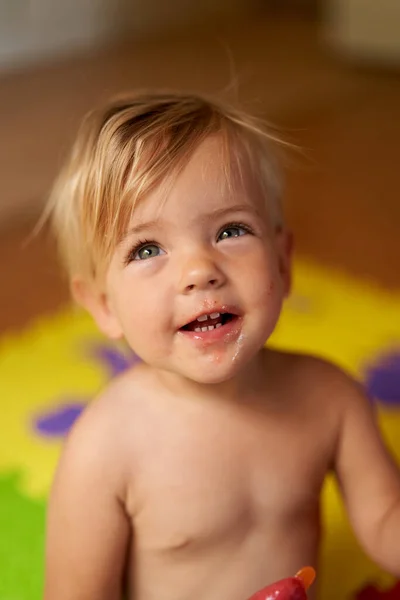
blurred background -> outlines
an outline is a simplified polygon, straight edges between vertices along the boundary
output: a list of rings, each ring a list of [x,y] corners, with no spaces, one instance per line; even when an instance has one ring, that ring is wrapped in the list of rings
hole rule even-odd
[[[0,331],[19,328],[39,314],[56,309],[68,299],[68,291],[55,264],[53,248],[43,234],[26,246],[25,242],[82,116],[97,101],[119,92],[152,85],[222,94],[281,126],[285,134],[304,149],[303,158],[288,162],[286,203],[289,222],[295,232],[297,252],[389,286],[399,285],[398,264],[400,257],[400,207],[398,187],[398,169],[400,154],[400,2],[394,0],[272,0],[73,0],[0,0],[0,282]]]

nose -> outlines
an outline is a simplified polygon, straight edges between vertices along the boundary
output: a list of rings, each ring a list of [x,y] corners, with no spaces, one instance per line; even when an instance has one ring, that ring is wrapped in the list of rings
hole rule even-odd
[[[224,285],[226,279],[221,269],[211,257],[207,255],[202,255],[196,254],[196,255],[186,259],[182,269],[180,288],[181,293],[186,294],[192,293],[196,291],[202,291],[210,289],[217,289]]]

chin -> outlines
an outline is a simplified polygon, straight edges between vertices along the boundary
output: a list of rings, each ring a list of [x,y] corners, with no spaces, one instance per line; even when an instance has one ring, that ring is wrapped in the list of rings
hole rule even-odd
[[[207,373],[207,375],[201,374],[193,374],[187,376],[187,378],[199,384],[208,385],[213,385],[222,384],[232,379],[234,375],[223,373],[219,373]]]
[[[235,378],[245,368],[247,361],[231,359],[222,361],[218,364],[218,358],[211,358],[206,361],[201,361],[202,365],[196,365],[196,367],[191,369],[179,369],[178,372],[184,377],[200,384],[211,385],[223,384]]]

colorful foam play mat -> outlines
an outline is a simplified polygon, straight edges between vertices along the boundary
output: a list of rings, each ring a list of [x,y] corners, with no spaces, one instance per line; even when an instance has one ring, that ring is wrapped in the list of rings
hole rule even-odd
[[[0,340],[0,390],[1,406],[0,467],[0,600],[37,600],[41,598],[43,575],[43,548],[46,499],[64,436],[87,403],[108,381],[130,366],[135,359],[125,348],[109,342],[100,335],[87,315],[72,307],[58,314],[38,320],[30,328],[18,335],[10,335]],[[295,270],[294,291],[284,310],[282,320],[271,342],[282,348],[307,351],[331,359],[362,379],[370,395],[378,405],[382,429],[391,448],[400,460],[400,294],[385,292],[375,287],[305,263],[297,263]],[[324,513],[325,531],[320,578],[322,600],[371,600],[400,598],[400,585],[365,557],[350,531],[334,482],[328,479],[324,492]]]

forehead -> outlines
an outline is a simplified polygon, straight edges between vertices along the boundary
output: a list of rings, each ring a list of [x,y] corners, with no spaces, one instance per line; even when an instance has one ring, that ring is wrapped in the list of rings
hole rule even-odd
[[[250,164],[249,158],[242,148],[227,144],[220,136],[214,136],[206,139],[197,147],[184,167],[170,182],[163,182],[144,198],[136,207],[133,213],[131,222],[143,221],[180,216],[208,213],[216,209],[240,204],[252,207],[261,208],[260,203],[262,199],[262,188]]]

